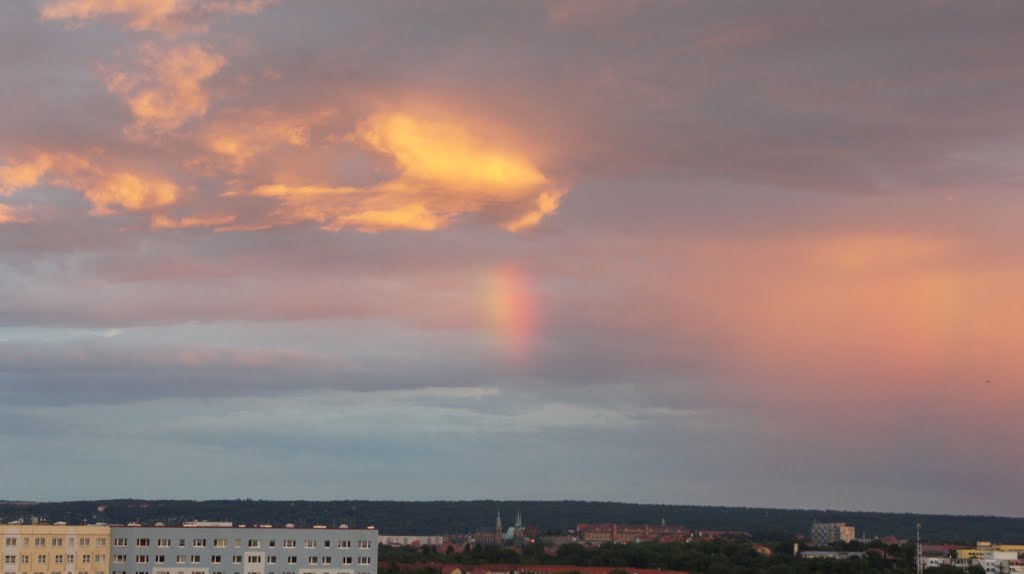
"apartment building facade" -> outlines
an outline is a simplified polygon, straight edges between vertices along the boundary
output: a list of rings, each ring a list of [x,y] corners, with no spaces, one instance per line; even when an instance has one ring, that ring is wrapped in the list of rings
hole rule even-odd
[[[855,528],[842,522],[838,523],[816,523],[812,524],[810,535],[811,542],[816,545],[821,546],[839,542],[851,542],[855,537]]]
[[[285,528],[208,526],[188,527],[170,527],[112,526],[111,531],[110,574],[377,574],[378,531],[372,529]]]
[[[42,525],[9,524],[0,526],[3,553],[2,574],[109,574],[110,527],[93,525],[71,526],[62,524]]]
[[[87,526],[0,524],[3,555],[2,574],[377,574],[378,548],[378,533],[375,529],[240,527],[227,525],[166,527],[160,526]]]

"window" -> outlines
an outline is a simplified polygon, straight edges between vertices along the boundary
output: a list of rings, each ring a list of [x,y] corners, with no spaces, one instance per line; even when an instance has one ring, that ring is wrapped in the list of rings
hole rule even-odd
[[[59,564],[63,563],[64,559],[64,556],[62,555],[58,555],[54,557],[54,559],[55,563]]]
[[[359,564],[366,565],[366,564],[370,564],[370,557],[362,556],[360,557],[359,558]]]
[[[250,555],[252,556],[247,556],[247,563],[252,564],[257,564],[262,563],[262,556],[254,555]]]
[[[284,540],[283,543],[283,547],[288,548],[293,548],[297,545],[295,540]]]
[[[241,539],[235,539],[234,542],[234,546],[235,548],[239,548],[241,545]]]
[[[314,548],[316,547],[315,540],[305,540],[304,543],[304,547],[307,548]]]
[[[342,557],[341,562],[342,560],[342,564],[352,564],[352,557],[350,556],[344,556],[346,557]]]
[[[126,555],[115,555],[113,558],[113,563],[118,563],[118,564],[127,562],[126,561]]]
[[[21,558],[21,563],[24,564],[28,564],[30,560],[30,557],[27,555],[22,555]]]
[[[214,539],[214,544],[213,542],[214,547],[219,548],[226,548],[227,546],[227,540],[225,539]]]
[[[287,563],[290,564],[297,564],[297,557],[295,556],[288,556],[287,559]]]
[[[221,556],[219,555],[213,555],[211,558],[211,563],[217,564],[221,563]]]
[[[38,555],[37,558],[37,563],[41,564],[45,564],[47,561],[47,556],[45,555]]]
[[[15,564],[16,562],[16,556],[14,555],[5,555],[4,558],[4,563],[7,564]]]
[[[125,538],[117,538],[113,539],[113,546],[116,547],[123,547],[127,546],[127,539]]]
[[[5,546],[17,546],[17,538],[15,537],[9,537],[5,539]]]
[[[269,547],[275,547],[276,545],[276,540],[272,539],[269,542]]]
[[[165,563],[165,555],[156,555],[155,558],[154,562],[157,563],[161,564]]]
[[[359,548],[362,549],[366,549],[371,547],[371,542],[368,540],[360,540],[359,543]]]
[[[275,556],[268,556],[267,561],[268,564],[276,564],[277,562],[277,557]]]
[[[184,564],[186,560],[186,556],[184,555],[177,555],[176,558],[176,563],[179,564]]]
[[[106,546],[107,539],[105,538],[97,538],[96,541],[97,542],[97,546]]]
[[[45,546],[45,538],[36,538],[35,541],[35,546],[39,547],[44,546]]]
[[[259,548],[260,546],[260,541],[255,539],[249,539],[247,544],[249,548]]]
[[[82,563],[90,563],[90,555],[86,554],[84,555],[82,555],[81,560]]]
[[[349,540],[342,540],[344,541],[340,541],[339,546],[341,548],[351,548],[351,541]]]
[[[147,555],[137,555],[135,559],[136,563],[148,563],[149,561],[149,556]]]
[[[315,556],[309,556],[307,559],[308,564],[317,564],[319,559]]]
[[[237,555],[236,555],[232,557],[232,563],[235,564],[241,564],[242,562],[242,557]]]
[[[89,538],[80,538],[79,541],[79,545],[82,546],[90,546],[90,542],[92,540]]]
[[[148,547],[150,544],[150,539],[146,538],[141,538],[136,540],[136,546],[143,547]]]
[[[329,565],[332,563],[332,558],[329,556],[324,556],[322,559],[322,564]]]
[[[185,547],[186,545],[186,540],[184,539],[179,539],[178,543],[178,547]]]
[[[206,547],[206,539],[194,539],[193,542],[193,547]]]
[[[95,556],[95,562],[99,563],[103,563],[105,560],[105,555],[103,554],[99,554]]]
[[[160,547],[165,548],[170,547],[171,543],[171,539],[158,539],[157,545]]]
[[[330,542],[329,540],[325,540],[323,541],[323,545],[325,548],[329,548],[330,546]]]
[[[191,558],[191,563],[195,564],[200,562],[200,555],[192,555]]]
[[[63,538],[52,538],[51,542],[52,546],[63,546]]]

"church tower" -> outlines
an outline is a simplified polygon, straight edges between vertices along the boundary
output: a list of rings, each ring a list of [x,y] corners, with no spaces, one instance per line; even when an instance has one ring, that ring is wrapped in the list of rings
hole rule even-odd
[[[495,531],[497,537],[497,541],[500,543],[502,539],[503,534],[502,529],[502,522],[500,512],[500,508],[497,513]]]

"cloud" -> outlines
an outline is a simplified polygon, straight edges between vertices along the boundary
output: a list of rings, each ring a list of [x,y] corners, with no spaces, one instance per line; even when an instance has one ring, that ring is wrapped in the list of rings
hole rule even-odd
[[[38,153],[34,158],[21,162],[10,163],[2,168],[5,172],[0,172],[9,194],[44,184],[77,190],[92,203],[91,215],[108,215],[119,212],[148,210],[173,204],[181,197],[181,189],[174,182],[158,177],[119,170],[106,170],[77,155],[64,153]]]
[[[138,31],[151,30],[166,32],[175,32],[190,22],[194,22],[215,14],[254,14],[261,11],[275,0],[56,0],[42,7],[40,14],[44,20],[64,20],[87,21],[108,17],[125,22],[130,29]]]
[[[174,218],[161,214],[155,214],[151,220],[151,227],[155,229],[183,229],[209,227],[222,227],[230,224],[235,220],[235,216],[231,215],[219,216],[206,216]]]
[[[34,159],[24,162],[0,166],[0,195],[10,195],[19,190],[25,188],[33,187],[38,184],[41,178],[53,165],[53,160],[48,154],[39,154]]]
[[[31,218],[22,214],[18,209],[8,205],[0,204],[0,224],[13,223],[23,223],[31,221]]]
[[[250,160],[282,145],[303,148],[310,146],[310,130],[334,114],[329,111],[302,116],[298,115],[291,116],[279,114],[265,110],[245,111],[222,115],[205,126],[199,136],[202,145],[206,150],[227,159],[229,169],[236,173],[242,172]],[[205,156],[202,161],[211,161]]]
[[[329,231],[351,226],[362,231],[378,231],[390,229],[435,230],[446,226],[462,214],[485,213],[513,232],[537,225],[544,217],[555,212],[565,191],[557,187],[524,155],[481,140],[456,123],[426,120],[400,113],[376,114],[362,122],[350,138],[392,161],[397,174],[391,179],[368,187],[274,184],[257,186],[251,193],[256,196],[274,199],[280,204],[275,213],[282,223],[313,220]]]
[[[147,132],[161,133],[175,130],[192,119],[205,116],[210,104],[210,97],[202,85],[203,81],[215,75],[228,61],[220,54],[205,49],[197,43],[161,49],[152,43],[141,47],[143,72],[135,73],[105,71],[106,84],[109,91],[121,97],[128,105],[135,119],[134,132],[143,134]]]

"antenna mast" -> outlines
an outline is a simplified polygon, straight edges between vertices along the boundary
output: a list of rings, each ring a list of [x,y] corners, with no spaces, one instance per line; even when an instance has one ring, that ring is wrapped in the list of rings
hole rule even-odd
[[[924,548],[921,547],[921,524],[919,521],[918,526],[918,546],[914,547],[914,552],[918,557],[918,574],[923,574],[925,571],[925,559],[924,561],[925,553]]]

